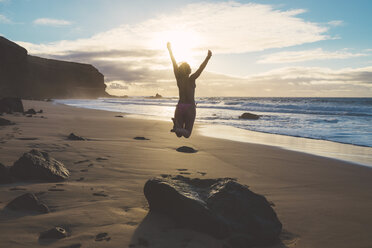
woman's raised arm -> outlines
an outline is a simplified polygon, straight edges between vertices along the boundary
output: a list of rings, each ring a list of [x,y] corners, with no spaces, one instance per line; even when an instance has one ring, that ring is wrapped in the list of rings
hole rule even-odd
[[[173,66],[174,72],[174,73],[177,77],[178,67],[178,66],[173,54],[171,47],[171,43],[169,42],[168,41],[167,46],[168,50],[170,55]]]
[[[190,78],[192,78],[197,79],[205,68],[208,62],[212,55],[212,53],[209,49],[208,51],[208,55],[207,56],[196,72],[191,75]]]

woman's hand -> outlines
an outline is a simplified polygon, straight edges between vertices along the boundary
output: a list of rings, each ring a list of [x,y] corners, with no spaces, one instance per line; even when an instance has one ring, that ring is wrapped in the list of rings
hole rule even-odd
[[[208,50],[208,55],[206,56],[210,58],[212,55],[212,54],[211,50]]]

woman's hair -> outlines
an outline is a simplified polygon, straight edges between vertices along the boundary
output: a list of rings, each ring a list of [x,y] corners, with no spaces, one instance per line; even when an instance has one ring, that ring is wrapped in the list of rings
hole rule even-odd
[[[180,73],[185,75],[189,75],[191,73],[191,69],[189,64],[186,62],[182,62],[180,63],[178,68]]]

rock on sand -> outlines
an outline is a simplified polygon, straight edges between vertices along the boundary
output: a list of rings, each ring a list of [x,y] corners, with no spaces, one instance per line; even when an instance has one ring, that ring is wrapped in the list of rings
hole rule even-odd
[[[62,163],[49,156],[48,153],[34,149],[29,152],[23,154],[13,165],[10,169],[11,174],[16,178],[24,180],[31,180],[54,181],[58,181],[63,180],[68,178],[70,174],[69,172]]]
[[[0,184],[4,184],[11,183],[13,181],[9,171],[9,168],[0,163]]]
[[[34,194],[30,193],[26,193],[14,199],[10,202],[8,203],[6,207],[13,210],[18,211],[27,211],[43,213],[47,213],[49,212],[49,208],[37,198]]]
[[[194,230],[206,233],[219,239],[225,239],[230,246],[235,247],[246,247],[276,242],[282,230],[282,225],[270,204],[264,196],[254,193],[245,186],[238,183],[233,179],[229,178],[209,179],[190,178],[181,176],[171,176],[169,175],[162,178],[155,178],[147,181],[144,188],[144,193],[149,205],[151,211],[163,213],[173,219],[178,224],[182,226],[191,228]]]

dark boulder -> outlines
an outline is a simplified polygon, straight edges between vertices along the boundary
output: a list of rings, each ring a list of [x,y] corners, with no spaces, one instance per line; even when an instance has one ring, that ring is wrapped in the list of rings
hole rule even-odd
[[[6,119],[0,117],[0,126],[14,125],[15,123],[12,122]]]
[[[243,113],[240,117],[239,115],[239,119],[247,119],[254,120],[258,120],[260,117],[261,116],[250,113]]]
[[[0,163],[0,184],[3,184],[12,183],[13,180],[12,179],[11,175],[9,171],[9,168]]]
[[[19,211],[26,211],[42,213],[47,213],[49,212],[49,208],[38,199],[34,194],[30,193],[26,193],[16,198],[10,202],[8,203],[6,207],[12,210]]]
[[[270,204],[264,196],[254,193],[245,186],[238,183],[233,179],[229,178],[211,179],[201,179],[197,178],[193,179],[181,176],[174,177],[165,175],[161,178],[155,178],[147,181],[144,188],[144,193],[149,205],[151,211],[157,212],[165,214],[174,220],[181,226],[192,228],[194,230],[206,233],[220,239],[225,239],[233,247],[249,247],[253,245],[272,243],[276,241],[282,229],[282,225]]]
[[[58,181],[63,180],[69,177],[69,172],[62,163],[49,156],[49,153],[39,151],[34,149],[29,152],[23,154],[13,165],[10,169],[11,174],[16,178],[24,180],[31,180],[54,181]]]
[[[53,228],[48,230],[41,233],[39,237],[39,239],[61,239],[67,237],[68,235],[67,231],[64,228],[60,227],[55,227]]]
[[[86,140],[86,139],[80,136],[75,135],[74,133],[70,133],[70,134],[67,138],[67,139],[72,140]]]
[[[32,107],[31,109],[29,109],[25,112],[23,113],[25,114],[29,114],[33,115],[37,113]]]
[[[24,109],[22,101],[20,98],[10,97],[6,97],[1,99],[0,100],[0,113],[8,113],[19,112],[23,113],[24,111]]]

